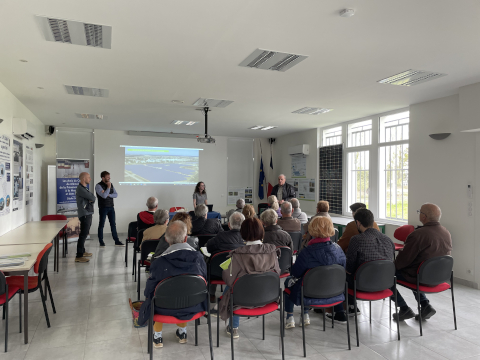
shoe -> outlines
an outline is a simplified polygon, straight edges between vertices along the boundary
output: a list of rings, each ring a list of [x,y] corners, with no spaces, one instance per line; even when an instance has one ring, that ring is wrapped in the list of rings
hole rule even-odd
[[[217,317],[219,316],[218,311],[216,308],[212,308],[211,310],[210,308],[210,316]]]
[[[415,313],[413,311],[409,306],[408,308],[404,310],[400,309],[400,311],[399,312],[392,315],[393,319],[396,321],[402,321],[415,317]]]
[[[115,246],[125,247],[123,246],[125,246],[122,242],[118,241],[119,242],[115,242]]]
[[[82,263],[88,263],[90,260],[84,257],[76,257],[75,260],[75,262]]]
[[[436,310],[429,304],[425,307],[422,307],[421,310],[422,321],[426,320],[430,318],[434,315],[436,314]],[[415,320],[419,321],[419,316],[417,315],[415,315]]]
[[[334,321],[338,323],[342,323],[342,324],[347,322],[347,317],[344,311],[340,312],[335,312],[334,319]],[[332,314],[327,312],[326,317],[331,320],[332,318]]]
[[[92,257],[93,255],[94,254],[85,252],[84,254],[83,252],[83,257]]]
[[[290,316],[290,317],[286,319],[285,325],[285,329],[295,328],[295,324],[293,316]]]
[[[162,348],[163,346],[163,339],[162,337],[156,338],[154,336],[153,342],[153,346],[156,348]]]
[[[233,337],[234,339],[238,339],[239,338],[238,329],[239,328],[233,328]],[[226,333],[230,336],[231,336],[231,328],[229,324],[226,329]]]
[[[179,340],[179,344],[180,343],[182,344],[187,343],[187,333],[185,332],[181,334],[180,333],[178,328],[176,331],[176,336]]]
[[[310,321],[309,314],[304,314],[304,322],[305,326],[306,326],[310,325]],[[300,316],[299,322],[299,326],[302,326],[302,323],[301,318]]]
[[[105,246],[106,246],[104,242],[102,242],[104,241],[100,242],[100,246],[99,244],[100,248],[105,248]]]
[[[210,295],[210,303],[212,303],[216,304],[216,296],[214,295]]]
[[[316,313],[323,314],[324,310],[323,308],[315,308],[314,311]]]
[[[355,307],[351,305],[349,305],[348,315],[351,316],[355,316]],[[361,314],[361,313],[358,307],[357,308],[357,316]]]

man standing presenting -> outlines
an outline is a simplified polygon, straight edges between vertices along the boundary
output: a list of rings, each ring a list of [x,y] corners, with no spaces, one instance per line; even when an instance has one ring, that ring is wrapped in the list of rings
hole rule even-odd
[[[271,194],[276,196],[280,205],[285,201],[290,201],[291,199],[296,197],[295,188],[291,185],[287,183],[286,184],[286,179],[285,175],[281,174],[278,177],[278,184],[273,187]]]
[[[110,224],[112,237],[115,241],[115,246],[124,246],[124,244],[119,240],[116,229],[115,216],[114,203],[113,199],[117,197],[118,195],[114,187],[110,181],[110,173],[104,170],[101,174],[102,181],[95,185],[95,189],[98,199],[99,215],[98,236],[101,249],[105,247],[105,244],[103,240],[103,229],[107,215]]]
[[[78,215],[80,222],[80,232],[77,244],[77,249],[75,262],[86,263],[90,260],[86,258],[92,256],[92,253],[86,253],[84,247],[85,241],[88,235],[92,221],[92,215],[94,212],[93,204],[95,201],[95,196],[85,187],[90,183],[91,179],[90,174],[83,172],[79,175],[80,182],[76,190],[76,198]]]

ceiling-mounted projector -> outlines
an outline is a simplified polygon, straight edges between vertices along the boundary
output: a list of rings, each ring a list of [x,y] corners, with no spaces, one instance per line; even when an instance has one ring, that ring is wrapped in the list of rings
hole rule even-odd
[[[215,143],[215,139],[213,138],[209,135],[205,135],[205,137],[201,137],[199,136],[197,137],[197,141],[200,143]]]

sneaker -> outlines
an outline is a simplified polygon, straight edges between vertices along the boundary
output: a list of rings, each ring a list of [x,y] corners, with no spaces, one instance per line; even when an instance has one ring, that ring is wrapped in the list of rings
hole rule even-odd
[[[413,311],[409,306],[408,308],[404,310],[400,309],[400,311],[399,312],[392,315],[393,319],[396,321],[402,321],[415,317],[415,313]]]
[[[163,339],[162,337],[156,338],[154,336],[153,342],[153,346],[156,348],[162,348],[163,346]]]
[[[323,314],[324,310],[323,308],[314,308],[314,312],[316,313]]]
[[[233,337],[234,339],[238,339],[239,337],[238,328],[233,328]],[[231,336],[231,328],[229,324],[226,329],[226,333],[230,336]]]
[[[105,246],[106,246],[104,242],[102,242],[104,241],[100,242],[100,246],[99,244],[100,248],[105,248]]]
[[[92,257],[93,255],[94,254],[85,252],[84,254],[83,252],[83,257]]]
[[[294,318],[295,317],[291,316],[290,317],[286,319],[285,325],[285,329],[295,328],[295,325]]]
[[[119,242],[115,242],[115,246],[125,247],[123,246],[125,246],[122,242],[118,241]]]
[[[347,317],[344,311],[340,312],[335,312],[335,314],[333,318],[335,322],[340,323],[346,323],[347,321]],[[332,314],[327,312],[326,317],[331,320],[332,318]]]
[[[434,315],[436,314],[436,310],[429,304],[426,306],[421,308],[421,311],[422,321],[426,320],[430,318]],[[419,321],[419,316],[417,315],[415,315],[415,320]]]
[[[213,309],[210,309],[210,316],[217,317],[219,316],[218,311],[219,310],[215,308],[211,308]]]
[[[304,314],[304,322],[305,326],[306,326],[310,325],[310,321],[309,314]],[[301,316],[299,320],[299,325],[302,326]]]
[[[349,305],[348,315],[351,316],[355,316],[355,307],[351,305]],[[357,316],[361,314],[361,313],[358,307],[357,308]]]
[[[84,257],[76,257],[75,260],[75,262],[82,263],[88,263],[90,260]]]
[[[185,332],[181,334],[180,333],[178,328],[176,331],[176,336],[179,340],[179,344],[180,343],[182,344],[187,343],[187,333]]]

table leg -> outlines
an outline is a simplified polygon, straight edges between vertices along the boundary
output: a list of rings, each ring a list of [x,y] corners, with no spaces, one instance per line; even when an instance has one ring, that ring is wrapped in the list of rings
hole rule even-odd
[[[58,234],[57,233],[56,240],[56,258],[57,264],[56,271],[58,274],[59,270],[59,238],[60,238]]]
[[[24,290],[25,288],[24,295],[24,343],[28,345],[28,271],[24,271]]]

